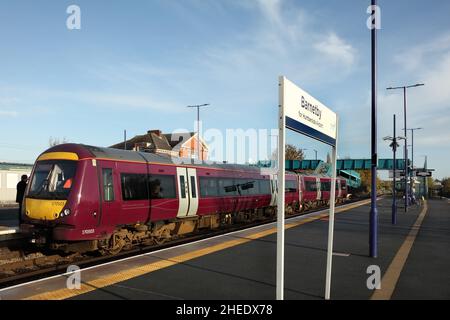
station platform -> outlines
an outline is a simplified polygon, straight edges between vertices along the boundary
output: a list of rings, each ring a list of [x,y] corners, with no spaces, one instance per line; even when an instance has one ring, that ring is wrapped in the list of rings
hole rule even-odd
[[[15,239],[21,238],[21,235],[19,233],[18,209],[18,207],[7,207],[5,208],[0,208],[0,242]]]
[[[107,299],[128,299],[263,300],[275,300],[276,260],[276,226],[274,223],[134,257],[116,261],[82,270],[80,288],[67,289],[67,282],[73,275],[62,275],[0,290],[1,300],[20,299],[79,299],[84,300]],[[448,272],[450,265],[450,204],[443,200],[430,200],[422,206],[412,206],[406,214],[399,209],[397,226],[391,225],[391,199],[378,200],[379,216],[379,245],[378,258],[368,258],[368,235],[369,201],[351,204],[338,208],[336,216],[331,298],[336,300],[347,299],[357,300],[380,299],[450,299],[450,276]],[[326,210],[291,219],[286,222],[285,281],[285,299],[294,300],[312,299],[319,300],[324,298],[328,219]],[[367,268],[374,265],[380,267],[382,279],[380,291],[367,288]]]

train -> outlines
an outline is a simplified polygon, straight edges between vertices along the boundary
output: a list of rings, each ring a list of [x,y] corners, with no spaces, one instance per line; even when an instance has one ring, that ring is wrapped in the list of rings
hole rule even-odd
[[[116,254],[137,244],[158,244],[202,230],[215,229],[235,224],[255,222],[276,216],[277,181],[275,172],[264,172],[260,168],[244,165],[202,162],[198,164],[164,155],[91,146],[79,144],[62,144],[53,147],[40,154],[34,165],[25,194],[21,215],[22,220],[21,231],[29,234],[34,244],[68,252],[99,252],[103,254]],[[330,199],[331,178],[286,172],[285,185],[286,215],[329,204]],[[344,202],[347,197],[346,179],[336,178],[336,202]]]

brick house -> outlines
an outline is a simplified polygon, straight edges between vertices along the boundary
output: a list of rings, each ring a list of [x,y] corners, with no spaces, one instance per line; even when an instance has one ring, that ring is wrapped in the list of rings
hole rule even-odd
[[[130,150],[162,154],[166,154],[177,157],[186,158],[197,158],[198,134],[193,132],[180,134],[164,134],[159,130],[150,130],[145,134],[136,136],[126,141],[126,149]],[[201,159],[205,161],[208,157],[208,147],[204,141],[200,138],[200,149]],[[120,149],[125,149],[125,141],[111,146],[111,148]]]

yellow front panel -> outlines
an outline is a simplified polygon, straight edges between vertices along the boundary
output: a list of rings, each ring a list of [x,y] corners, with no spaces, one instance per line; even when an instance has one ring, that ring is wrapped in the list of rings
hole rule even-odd
[[[44,220],[56,220],[64,207],[67,201],[63,200],[48,200],[34,199],[26,198],[25,205],[25,210],[26,216],[33,219]]]
[[[45,153],[41,155],[38,159],[38,161],[49,160],[79,160],[79,158],[77,154],[76,153],[68,152],[48,152],[50,153]]]

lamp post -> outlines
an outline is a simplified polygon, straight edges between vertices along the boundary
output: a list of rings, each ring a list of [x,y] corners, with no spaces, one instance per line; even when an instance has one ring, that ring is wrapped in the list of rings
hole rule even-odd
[[[200,136],[200,108],[203,107],[209,106],[211,104],[201,104],[203,105],[199,105],[187,106],[187,108],[197,108],[197,140],[198,138],[197,145],[197,156],[198,160],[202,160],[203,160],[203,156],[204,155],[200,156],[200,145],[201,141]],[[201,159],[200,158],[201,156]]]
[[[384,140],[387,141],[393,141],[390,145],[393,151],[393,192],[392,213],[392,224],[395,225],[397,224],[397,214],[396,193],[396,166],[397,168],[396,161],[396,152],[399,145],[397,141],[400,140],[404,139],[404,137],[397,137],[396,134],[396,116],[394,113],[393,118],[393,137],[385,137]]]
[[[300,148],[302,149],[298,149],[301,150],[303,154],[303,158],[305,159],[306,158],[306,154],[305,151],[309,150],[305,148]]]
[[[424,189],[425,198],[428,199],[428,193],[429,195],[428,186],[428,177],[425,177],[425,191]],[[425,154],[424,158],[425,156],[425,159],[424,168],[426,172],[428,170],[427,166],[428,168],[427,161],[427,157]]]
[[[408,188],[407,184],[408,174],[408,158],[407,137],[407,89],[422,86],[424,86],[424,84],[416,84],[414,85],[407,86],[391,87],[387,88],[387,90],[396,90],[401,89],[403,90],[404,100],[404,123],[405,145],[404,150],[405,170],[405,212],[407,212],[408,208]]]
[[[412,128],[407,130],[411,131],[411,139],[412,137],[411,146],[411,154],[412,152],[411,159],[412,164],[411,165],[412,171],[411,175],[410,184],[411,191],[412,193],[413,184],[414,162],[414,131],[421,130],[423,130],[423,128]]]
[[[376,12],[377,8],[377,0],[371,0],[371,5],[373,12],[373,18],[371,30],[371,107],[371,191],[371,203],[369,223],[370,224],[369,231],[369,256],[376,259],[378,255],[378,221],[377,198],[377,167],[378,163],[377,150],[377,24],[379,23]]]

